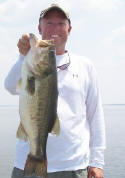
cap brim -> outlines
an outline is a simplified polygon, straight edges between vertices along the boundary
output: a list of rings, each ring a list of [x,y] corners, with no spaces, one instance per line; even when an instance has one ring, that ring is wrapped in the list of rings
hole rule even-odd
[[[58,10],[62,12],[69,21],[70,19],[68,13],[63,9],[60,7],[56,6],[52,6],[44,10],[42,16],[41,15],[42,18],[45,17],[50,10]]]

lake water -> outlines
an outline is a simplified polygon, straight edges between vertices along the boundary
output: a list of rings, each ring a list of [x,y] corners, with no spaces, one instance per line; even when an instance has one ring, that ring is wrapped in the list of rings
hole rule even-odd
[[[125,105],[106,105],[104,106],[104,110],[106,125],[107,144],[107,148],[105,154],[105,162],[106,164],[104,170],[104,178],[125,178]],[[0,143],[1,141],[0,150],[0,178],[10,178],[10,176],[13,166],[15,149],[16,139],[16,133],[19,123],[18,107],[7,107],[1,106],[0,109]]]

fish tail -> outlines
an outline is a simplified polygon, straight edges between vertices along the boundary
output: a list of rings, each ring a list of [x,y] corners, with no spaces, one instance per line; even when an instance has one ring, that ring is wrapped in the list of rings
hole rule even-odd
[[[35,157],[30,154],[29,153],[25,166],[24,171],[24,175],[27,176],[33,176],[31,175],[36,176],[43,176],[43,178],[47,178],[47,159],[45,154],[45,157],[42,159],[40,159]]]

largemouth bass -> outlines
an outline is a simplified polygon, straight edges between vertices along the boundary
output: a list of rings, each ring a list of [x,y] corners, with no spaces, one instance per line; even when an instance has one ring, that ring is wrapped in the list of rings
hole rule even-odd
[[[59,121],[57,115],[57,100],[58,96],[57,85],[57,74],[56,65],[55,48],[51,41],[43,40],[39,41],[34,34],[30,34],[29,36],[31,48],[27,55],[24,59],[22,66],[21,79],[18,84],[17,89],[21,91],[19,91],[19,103],[20,125],[17,132],[17,137],[26,141],[30,141],[30,152],[27,158],[24,170],[24,176],[32,176],[30,175],[38,176],[42,176],[46,178],[47,172],[47,163],[46,148],[48,133],[54,133],[55,135],[59,135],[60,128],[59,125]]]

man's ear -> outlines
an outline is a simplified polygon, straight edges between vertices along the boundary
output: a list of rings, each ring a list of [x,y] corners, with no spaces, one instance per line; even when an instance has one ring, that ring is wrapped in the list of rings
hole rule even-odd
[[[69,26],[69,27],[68,31],[69,35],[72,28],[72,26]]]
[[[38,28],[39,34],[42,35],[42,31],[39,23]]]

